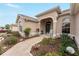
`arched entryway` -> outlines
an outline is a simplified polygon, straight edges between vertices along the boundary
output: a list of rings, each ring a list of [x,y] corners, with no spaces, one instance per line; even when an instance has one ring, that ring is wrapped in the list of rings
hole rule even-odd
[[[53,22],[52,18],[45,18],[47,19],[42,19],[40,22],[40,26],[41,32],[42,34],[46,34],[50,33],[51,30],[53,33]]]

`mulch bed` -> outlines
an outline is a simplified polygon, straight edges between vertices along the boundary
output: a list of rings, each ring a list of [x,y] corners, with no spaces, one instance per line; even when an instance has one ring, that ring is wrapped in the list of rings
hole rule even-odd
[[[43,56],[44,55],[49,52],[59,52],[60,44],[60,40],[61,39],[57,38],[54,43],[53,45],[48,44],[50,45],[45,45],[39,44],[39,43],[33,46],[30,52],[33,54],[31,55],[38,56],[40,55],[38,54],[42,52]]]

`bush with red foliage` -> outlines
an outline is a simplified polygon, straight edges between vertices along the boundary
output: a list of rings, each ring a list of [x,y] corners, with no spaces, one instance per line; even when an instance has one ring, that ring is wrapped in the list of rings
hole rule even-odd
[[[0,30],[0,33],[2,33],[6,32],[6,30]]]

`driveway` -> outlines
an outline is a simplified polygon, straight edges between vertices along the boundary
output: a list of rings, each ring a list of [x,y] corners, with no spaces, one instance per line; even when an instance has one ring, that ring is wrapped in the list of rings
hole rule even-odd
[[[15,45],[11,48],[1,55],[2,56],[32,56],[32,53],[31,55],[30,51],[33,45],[41,41],[41,40],[46,36],[42,35],[41,36],[28,39]]]

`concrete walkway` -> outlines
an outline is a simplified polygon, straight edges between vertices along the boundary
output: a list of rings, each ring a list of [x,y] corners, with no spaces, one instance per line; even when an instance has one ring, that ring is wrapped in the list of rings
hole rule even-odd
[[[44,35],[40,35],[42,36],[32,38],[19,43],[15,45],[7,51],[0,56],[32,56],[32,53],[31,55],[30,51],[33,45],[41,41],[45,36]]]

